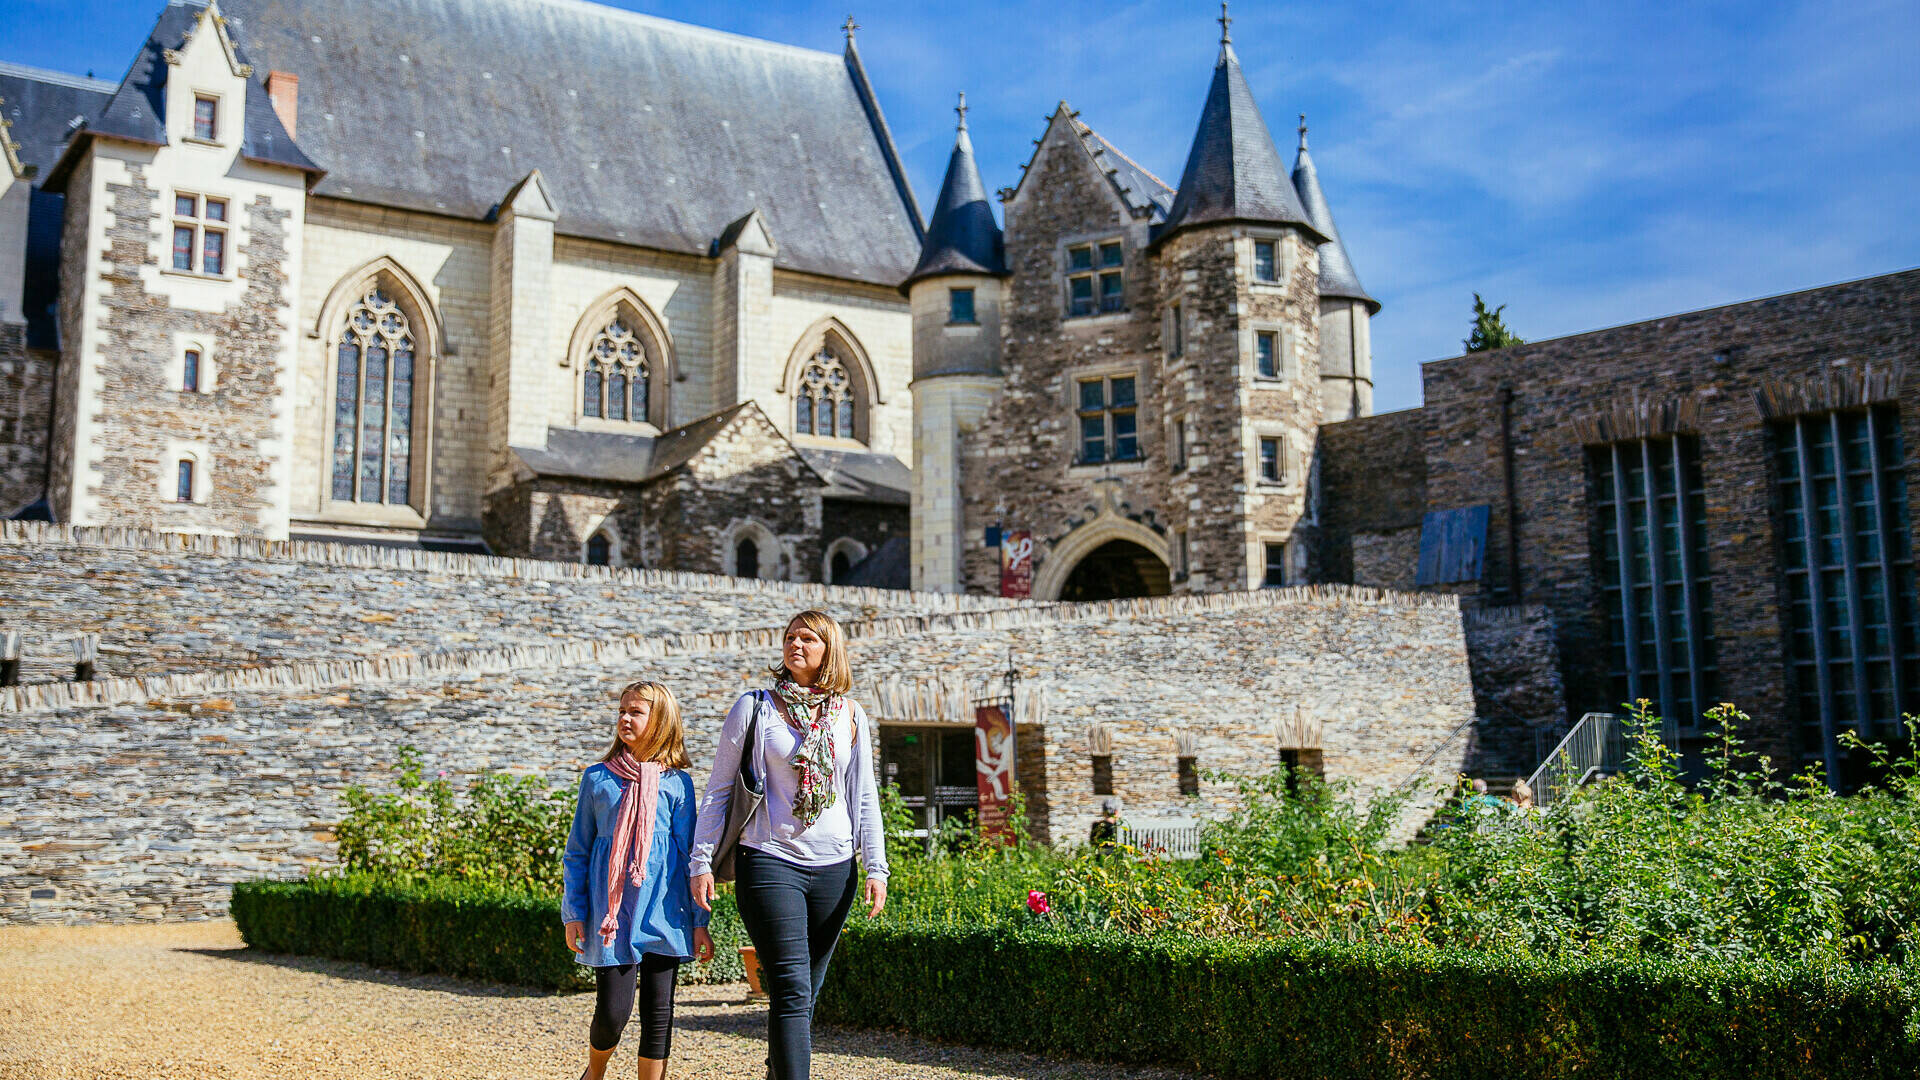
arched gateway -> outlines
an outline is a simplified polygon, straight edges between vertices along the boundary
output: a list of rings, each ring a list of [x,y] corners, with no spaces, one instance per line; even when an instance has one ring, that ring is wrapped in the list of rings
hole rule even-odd
[[[1084,601],[1166,595],[1171,591],[1167,545],[1163,538],[1147,527],[1123,517],[1105,516],[1084,525],[1056,543],[1038,568],[1033,587],[1034,598]]]

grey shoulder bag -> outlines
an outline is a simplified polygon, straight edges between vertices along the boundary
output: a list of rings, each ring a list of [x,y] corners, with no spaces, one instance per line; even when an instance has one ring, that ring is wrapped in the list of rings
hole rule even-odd
[[[740,838],[748,824],[764,803],[765,795],[764,779],[757,772],[760,754],[757,733],[761,711],[770,706],[764,693],[757,693],[749,725],[743,739],[739,770],[733,780],[724,829],[711,862],[712,871],[716,881],[729,882],[735,879],[735,858]]]

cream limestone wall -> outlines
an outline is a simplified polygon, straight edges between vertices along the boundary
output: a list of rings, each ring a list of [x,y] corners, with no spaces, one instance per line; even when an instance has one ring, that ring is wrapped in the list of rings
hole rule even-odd
[[[718,401],[714,374],[711,309],[711,260],[590,240],[562,237],[555,241],[552,290],[553,313],[541,368],[550,384],[548,422],[553,427],[591,427],[597,430],[651,431],[650,426],[580,418],[577,358],[567,357],[567,350],[586,312],[615,290],[626,288],[638,295],[665,325],[677,362],[677,378],[669,388],[670,426],[682,425],[733,403]]]
[[[997,399],[1004,383],[996,376],[948,375],[917,380],[912,384],[914,439],[912,451],[911,534],[911,584],[915,591],[951,593],[963,592],[961,557],[965,513],[960,494],[958,452],[961,437],[974,433],[980,421]]]
[[[878,386],[875,401],[869,403],[869,449],[910,461],[913,452],[912,347],[912,322],[908,302],[896,290],[775,271],[770,336],[774,346],[767,354],[753,357],[750,372],[750,393],[786,435],[793,437],[793,401],[791,393],[776,393],[793,351],[810,329],[827,317],[838,319],[858,340],[870,360]]]
[[[493,228],[482,223],[314,197],[309,204],[299,305],[299,363],[294,414],[293,514],[298,519],[336,524],[380,524],[380,517],[350,505],[323,507],[328,467],[325,438],[332,356],[329,340],[338,327],[318,325],[330,294],[377,259],[388,258],[417,284],[439,320],[444,337],[434,374],[429,521],[440,527],[477,530],[486,470],[487,369],[490,310],[489,272]]]
[[[0,323],[16,323],[24,321],[22,302],[28,210],[31,184],[23,179],[16,179],[9,164],[0,156]],[[7,138],[5,130],[0,127],[0,139]]]

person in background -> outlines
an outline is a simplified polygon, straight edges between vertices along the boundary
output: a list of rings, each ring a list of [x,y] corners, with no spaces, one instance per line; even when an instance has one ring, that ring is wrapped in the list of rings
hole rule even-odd
[[[641,1017],[638,1074],[640,1080],[663,1079],[671,1046],[675,975],[684,960],[712,958],[708,911],[693,905],[688,870],[697,813],[679,706],[670,691],[661,683],[641,681],[624,686],[619,695],[615,737],[600,761],[583,772],[574,819],[563,855],[562,917],[568,947],[596,974],[596,1003],[589,1034],[589,1061],[581,1080],[601,1080],[639,997]]]
[[[1103,851],[1112,849],[1118,844],[1120,819],[1117,801],[1111,798],[1102,800],[1101,814],[1092,824],[1090,832],[1090,844]]]
[[[1511,790],[1510,797],[1515,807],[1521,812],[1531,812],[1537,809],[1531,787],[1525,780],[1515,781]]]

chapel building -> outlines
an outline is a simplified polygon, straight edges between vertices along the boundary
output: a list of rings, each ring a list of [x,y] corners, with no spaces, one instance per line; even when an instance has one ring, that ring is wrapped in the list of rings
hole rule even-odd
[[[173,0],[118,84],[0,66],[7,157],[0,208],[0,515],[245,536],[350,540],[794,580],[906,585],[913,330],[901,283],[921,246],[922,218],[849,29],[844,54],[815,52],[568,0]]]

